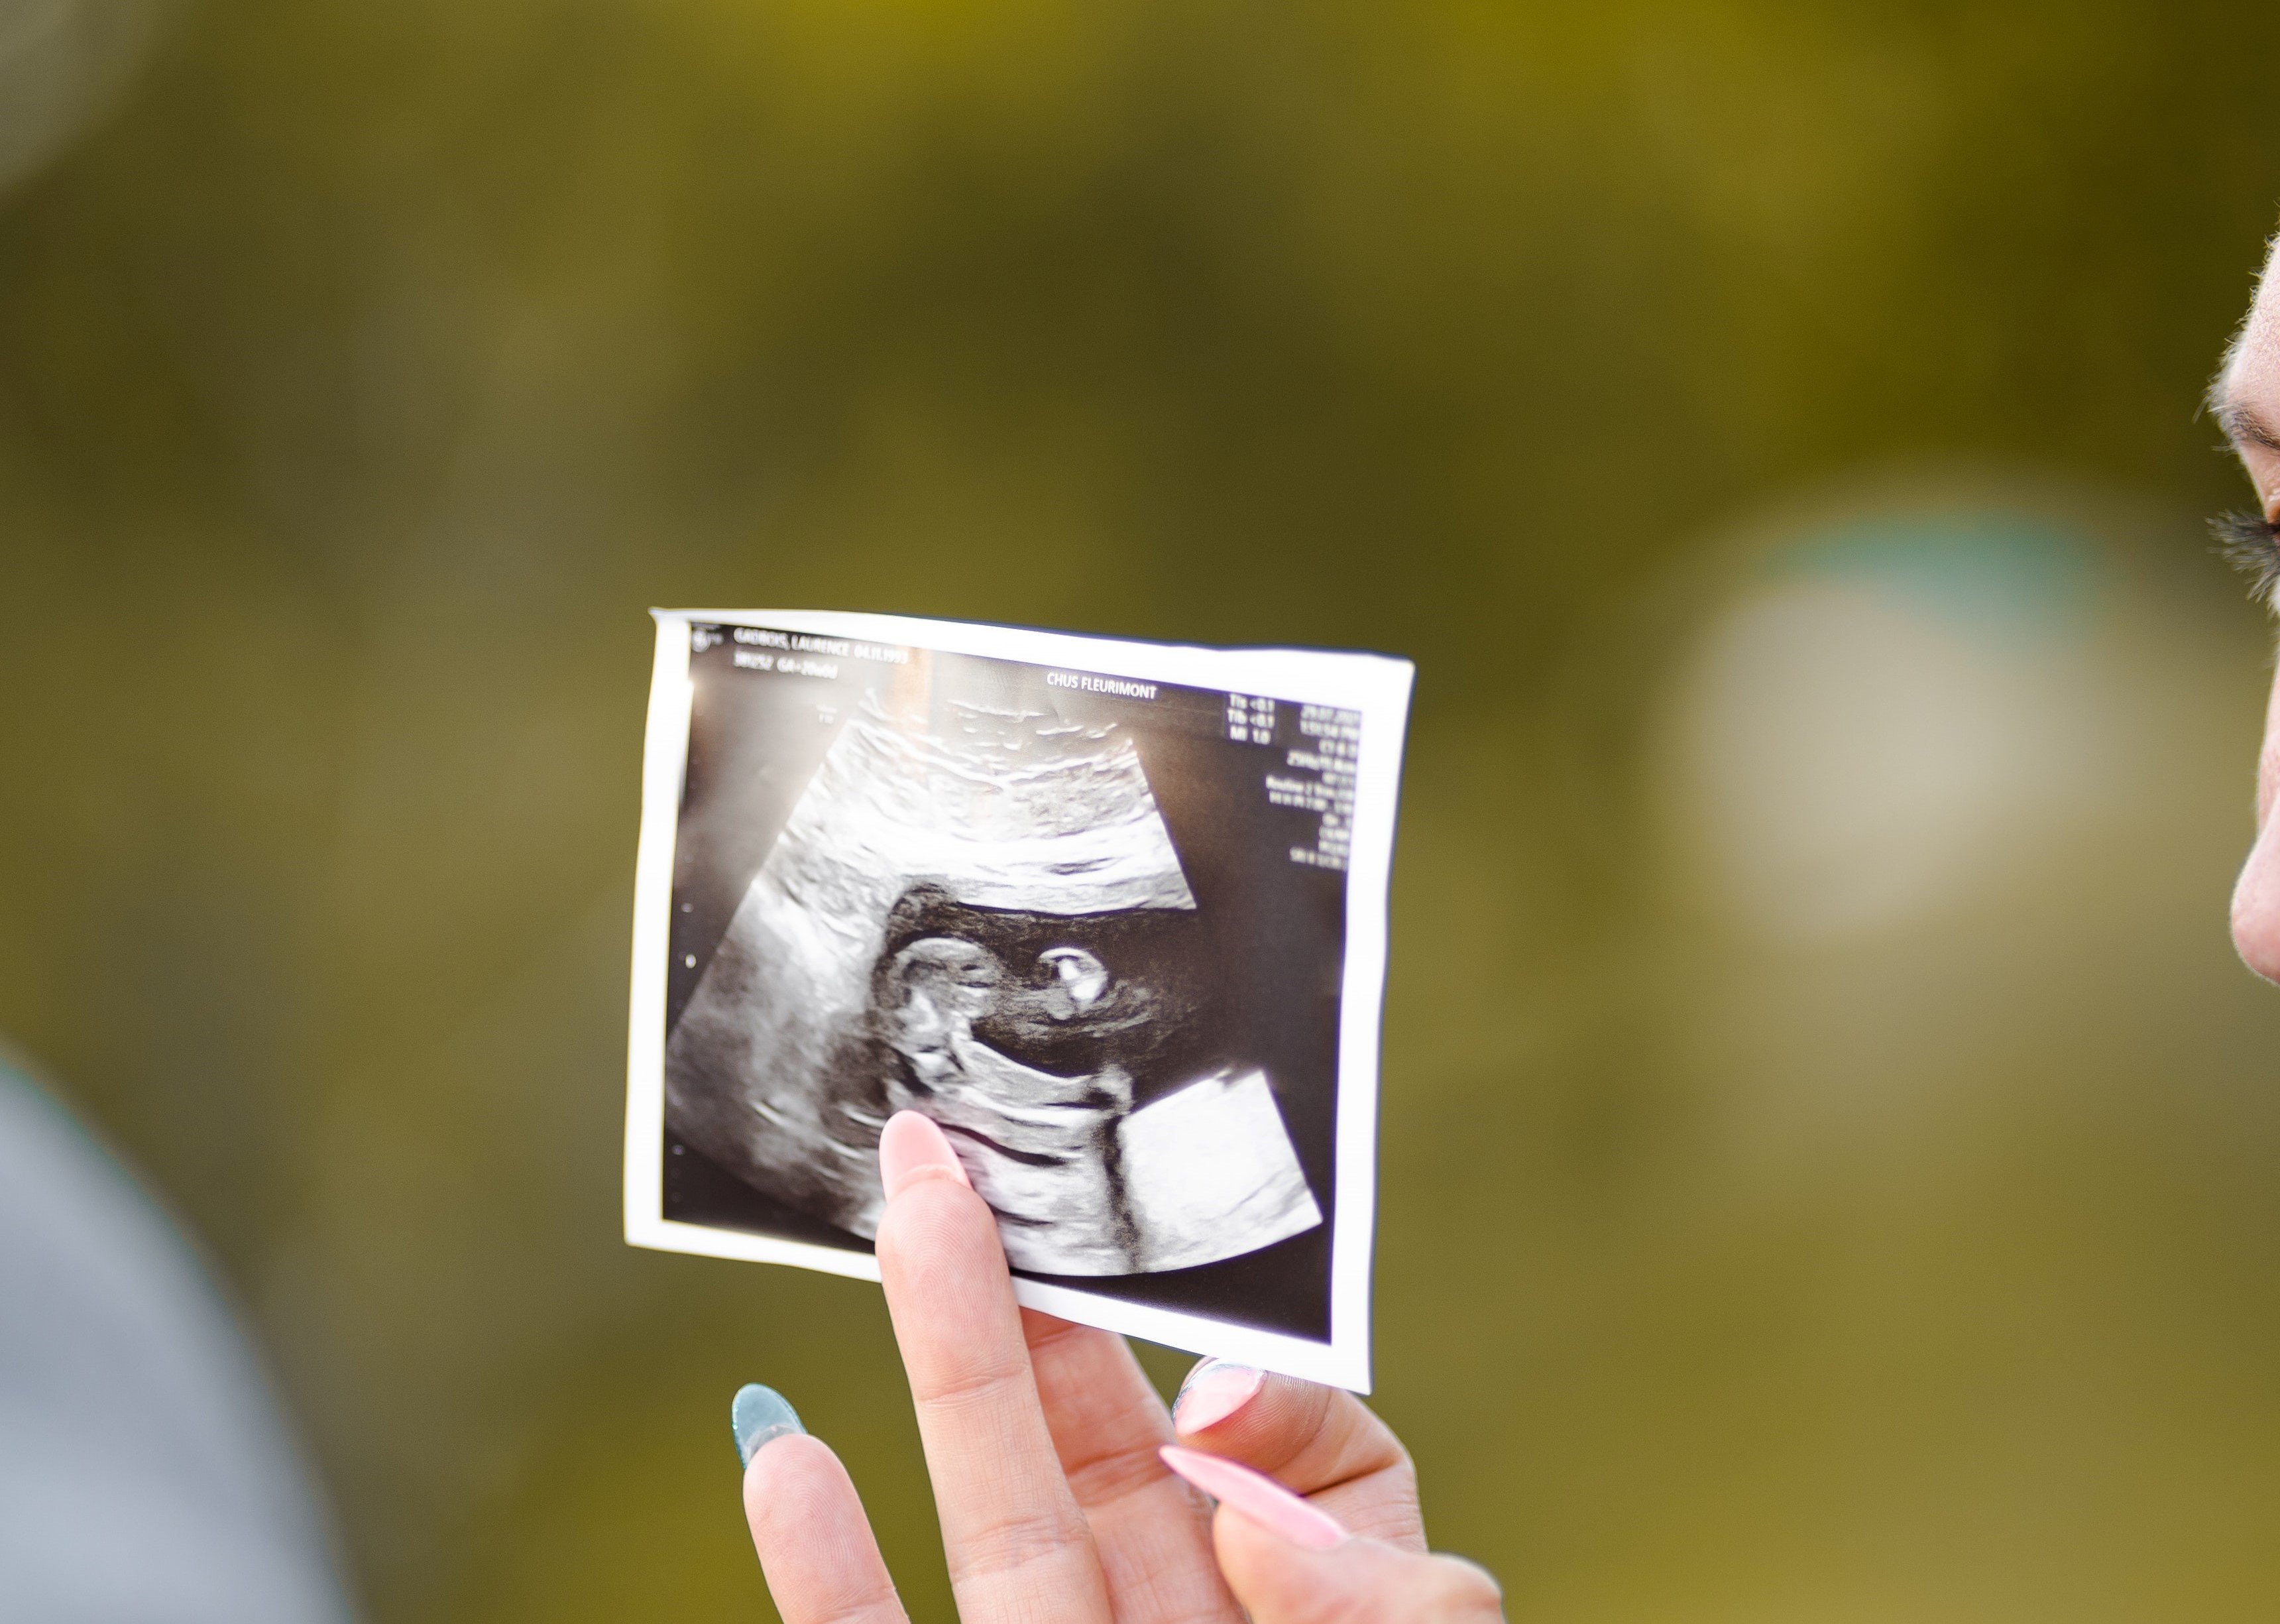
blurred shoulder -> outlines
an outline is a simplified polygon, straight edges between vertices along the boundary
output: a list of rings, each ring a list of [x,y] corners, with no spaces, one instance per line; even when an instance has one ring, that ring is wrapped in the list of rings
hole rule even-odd
[[[156,1624],[227,1620],[236,1624],[343,1624],[351,1615],[335,1573],[319,1503],[255,1354],[191,1242],[131,1174],[24,1066],[0,1052],[0,1581],[30,1616],[63,1620],[133,1617]]]

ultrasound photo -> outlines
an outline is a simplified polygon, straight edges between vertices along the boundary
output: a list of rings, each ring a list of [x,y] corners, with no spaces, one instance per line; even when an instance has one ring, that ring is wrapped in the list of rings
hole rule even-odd
[[[1367,1285],[1384,895],[1409,666],[1384,657],[1287,650],[1205,650],[861,615],[659,613],[638,896],[627,1167],[628,1237],[640,1243],[875,1275],[879,1135],[895,1112],[917,1110],[940,1124],[992,1211],[1022,1300],[1062,1315],[1352,1386],[1367,1386]]]

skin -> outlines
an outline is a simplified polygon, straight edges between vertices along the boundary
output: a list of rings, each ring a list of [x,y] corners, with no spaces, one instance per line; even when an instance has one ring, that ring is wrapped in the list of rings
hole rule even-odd
[[[2254,489],[2258,507],[2267,521],[2280,520],[2280,239],[2276,239],[2273,260],[2268,264],[2247,319],[2211,392],[2212,402]],[[2264,979],[2280,983],[2280,820],[2273,816],[2280,797],[2280,673],[2276,673],[2276,685],[2269,701],[2257,777],[2257,838],[2238,881],[2230,908],[2233,941],[2245,963]]]
[[[960,1619],[967,1624],[1490,1624],[1503,1618],[1497,1586],[1476,1566],[1427,1552],[1410,1459],[1390,1431],[1350,1393],[1269,1375],[1246,1402],[1192,1434],[1180,1433],[1121,1337],[1018,1308],[991,1212],[951,1164],[886,1170],[889,1197],[876,1238],[883,1283],[914,1402]],[[785,1624],[905,1624],[905,1618],[848,1473],[824,1442],[797,1434],[763,1444],[747,1466],[743,1499],[756,1549]],[[1338,1522],[1350,1536],[1326,1549],[1308,1549],[1227,1505],[1216,1509],[1164,1466],[1157,1450],[1175,1442],[1270,1474]]]

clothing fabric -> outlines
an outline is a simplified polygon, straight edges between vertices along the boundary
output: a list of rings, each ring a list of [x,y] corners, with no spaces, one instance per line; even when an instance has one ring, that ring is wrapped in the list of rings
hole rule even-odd
[[[325,1513],[250,1348],[189,1243],[135,1181],[37,1083],[0,1057],[0,1618],[35,1624],[349,1624],[353,1615],[329,1550]]]

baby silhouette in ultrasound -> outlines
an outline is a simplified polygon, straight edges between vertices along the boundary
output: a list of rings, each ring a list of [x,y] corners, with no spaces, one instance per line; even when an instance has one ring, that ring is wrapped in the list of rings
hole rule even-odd
[[[1127,1189],[1119,1129],[1128,1114],[1171,1089],[1215,1070],[1227,1059],[1213,1041],[1212,949],[1205,920],[1192,911],[1142,910],[1089,916],[1054,915],[964,905],[933,886],[916,885],[897,899],[873,981],[874,1038],[895,1057],[885,1073],[887,1110],[920,1109],[951,1133],[976,1189],[997,1210],[1014,1251],[1022,1230],[1089,1235],[1084,1256],[1056,1258],[1061,1272],[1128,1272],[1146,1249]]]

